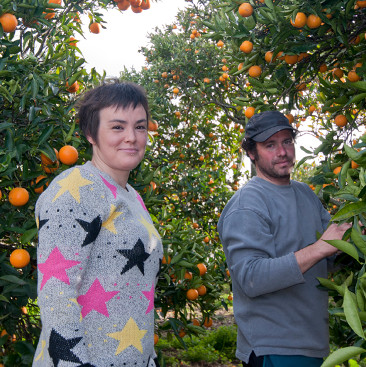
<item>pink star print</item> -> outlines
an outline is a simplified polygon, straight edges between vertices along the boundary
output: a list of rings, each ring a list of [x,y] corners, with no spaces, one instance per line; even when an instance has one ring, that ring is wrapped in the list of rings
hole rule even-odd
[[[114,197],[115,199],[117,195],[117,187],[112,184],[109,182],[104,178],[100,175],[100,176],[102,179],[105,185],[109,188],[112,193]]]
[[[154,283],[149,291],[142,291],[142,292],[149,301],[149,304],[145,313],[146,314],[147,314],[154,309]]]
[[[39,270],[43,275],[42,282],[40,287],[40,291],[50,278],[54,277],[67,284],[70,284],[69,278],[66,272],[66,269],[69,269],[79,264],[81,261],[67,260],[56,246],[55,247],[50,254],[47,260],[43,263],[38,265]]]
[[[138,193],[136,193],[137,197],[138,200],[146,212],[147,211],[148,211],[141,197]]]
[[[81,313],[83,318],[89,313],[94,310],[104,315],[104,316],[109,317],[109,314],[107,308],[106,303],[116,295],[119,291],[106,292],[98,279],[96,279],[88,290],[86,294],[82,295],[77,298],[77,302],[83,307]]]

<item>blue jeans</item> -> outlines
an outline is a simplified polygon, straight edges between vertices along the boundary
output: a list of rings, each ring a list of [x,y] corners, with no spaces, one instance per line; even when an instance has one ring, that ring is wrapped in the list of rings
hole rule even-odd
[[[270,355],[258,357],[252,352],[250,359],[248,364],[243,362],[243,367],[292,367],[296,366],[297,367],[320,367],[323,362],[323,358],[316,358],[297,355],[293,356]]]

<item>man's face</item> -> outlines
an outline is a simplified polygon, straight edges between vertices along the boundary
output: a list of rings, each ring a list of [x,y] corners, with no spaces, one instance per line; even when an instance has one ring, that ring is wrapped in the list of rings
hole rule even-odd
[[[256,143],[256,152],[250,153],[250,158],[255,161],[255,164],[258,176],[277,185],[285,185],[289,184],[290,177],[295,161],[295,152],[294,141],[290,130],[282,130],[275,134],[265,141]]]

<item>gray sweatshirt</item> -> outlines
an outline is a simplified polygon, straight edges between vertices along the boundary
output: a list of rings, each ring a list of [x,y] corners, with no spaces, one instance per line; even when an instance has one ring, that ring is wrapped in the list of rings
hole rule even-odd
[[[231,276],[234,296],[234,316],[238,326],[237,357],[247,363],[252,350],[258,356],[271,354],[286,355],[302,355],[321,358],[329,354],[328,325],[328,293],[317,288],[318,282],[316,277],[327,277],[327,259],[322,260],[302,275],[295,257],[295,252],[315,242],[317,232],[321,233],[326,229],[330,216],[317,197],[306,184],[294,181],[284,186],[276,185],[255,176],[232,197],[222,212],[218,225],[218,229],[225,253]]]
[[[41,312],[42,330],[33,363],[34,367],[66,366],[101,367],[133,366],[154,367],[154,290],[162,256],[162,246],[160,237],[139,194],[129,184],[125,190],[111,178],[89,163],[65,171],[54,179],[47,190],[41,195],[36,205],[36,218],[39,229],[39,243],[37,252],[38,268],[38,302]]]

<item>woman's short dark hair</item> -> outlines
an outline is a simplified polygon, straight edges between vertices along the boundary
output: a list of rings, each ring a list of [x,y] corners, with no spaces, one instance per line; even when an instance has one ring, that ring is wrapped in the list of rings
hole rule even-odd
[[[149,120],[150,116],[147,97],[144,88],[132,82],[115,82],[113,83],[103,84],[85,93],[77,105],[79,122],[79,126],[81,130],[86,137],[90,136],[94,141],[98,142],[99,117],[99,113],[102,109],[110,107],[121,108],[125,109],[131,106],[135,109],[139,104],[145,109],[147,121]]]

